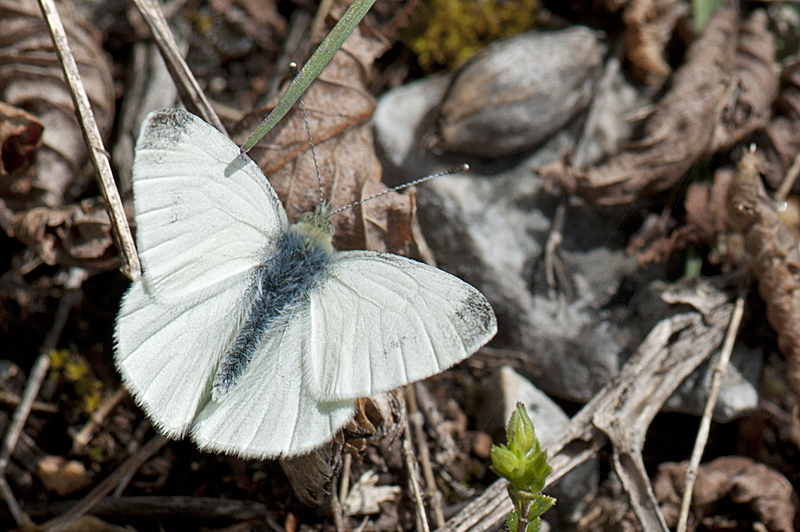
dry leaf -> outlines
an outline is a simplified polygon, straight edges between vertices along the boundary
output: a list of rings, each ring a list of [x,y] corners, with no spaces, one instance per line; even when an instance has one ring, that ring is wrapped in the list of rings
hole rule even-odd
[[[793,489],[788,480],[776,471],[749,458],[729,455],[700,466],[692,499],[692,512],[688,528],[691,532],[699,526],[700,520],[714,516],[719,512],[728,513],[725,507],[726,498],[737,505],[748,505],[754,516],[753,521],[760,521],[770,532],[792,532],[796,509],[793,503]],[[673,527],[677,524],[687,462],[661,464],[653,484],[654,491],[659,502],[668,525]],[[751,523],[740,523],[739,529],[752,527]]]
[[[672,71],[664,58],[665,49],[672,36],[672,32],[677,20],[688,13],[688,6],[676,0],[631,0],[623,12],[623,20],[626,26],[625,33],[626,58],[630,64],[632,77],[639,82],[652,85],[662,83]]]
[[[46,489],[57,493],[62,496],[66,496],[91,484],[91,479],[82,463],[72,460],[69,461],[59,456],[45,456],[38,461],[36,473]]]
[[[734,80],[738,86],[733,99],[723,114],[716,128],[710,150],[715,152],[730,148],[751,133],[765,128],[772,114],[772,106],[778,94],[778,77],[779,69],[775,61],[775,40],[768,28],[768,19],[764,10],[756,10],[741,24],[734,64]]]
[[[739,164],[737,174],[730,187],[728,195],[728,211],[734,228],[744,234],[746,250],[751,257],[751,270],[758,283],[758,291],[766,305],[768,322],[777,334],[779,348],[787,361],[787,380],[800,398],[800,251],[797,240],[780,220],[775,204],[766,194],[759,172],[761,160],[756,153],[748,152],[742,158]]]
[[[16,215],[13,220],[13,235],[38,253],[44,262],[51,265],[59,264],[69,266],[75,265],[91,270],[108,270],[118,264],[119,259],[110,234],[110,221],[100,198],[90,198],[79,203],[56,208],[46,207],[33,208]]]
[[[775,108],[780,114],[772,119],[765,130],[766,142],[759,142],[759,147],[768,162],[767,166],[761,170],[765,175],[765,181],[770,188],[778,189],[787,172],[800,150],[800,56],[796,56],[785,62],[781,76],[781,89],[774,104]]]
[[[386,189],[380,182],[381,168],[374,151],[370,118],[375,106],[374,98],[367,92],[365,79],[373,61],[384,50],[381,42],[363,36],[356,30],[304,96],[309,128],[313,138],[322,184],[322,195],[332,208],[339,208]],[[301,112],[296,106],[274,129],[249,152],[266,174],[285,206],[290,221],[296,221],[301,214],[314,208],[319,202],[319,190],[316,171],[309,147],[308,136]],[[337,249],[364,249],[367,242],[366,228],[372,224],[388,235],[411,234],[409,222],[413,212],[413,204],[395,192],[386,195],[382,204],[392,211],[375,224],[376,216],[366,218],[358,208],[348,210],[332,218],[336,228],[334,244]],[[232,137],[239,143],[243,142],[266,115],[269,109],[253,112],[235,127]],[[371,236],[370,249],[400,253],[408,250],[409,242],[378,242]]]
[[[23,109],[37,117],[44,126],[42,146],[35,155],[35,173],[28,177],[26,205],[15,207],[15,211],[40,205],[57,206],[72,201],[87,188],[90,180],[79,171],[87,160],[88,153],[84,139],[76,118],[73,103],[64,81],[63,72],[49,33],[36,0],[0,0],[0,75],[0,100]],[[110,65],[100,45],[100,38],[93,28],[80,19],[68,3],[59,1],[58,6],[80,73],[101,132],[108,133],[114,117],[115,104]]]
[[[542,174],[556,184],[598,206],[627,206],[643,196],[650,195],[669,189],[682,179],[697,159],[705,153],[721,111],[729,98],[728,75],[733,62],[739,12],[732,8],[720,8],[716,12],[699,40],[692,44],[686,54],[686,62],[675,73],[670,90],[658,104],[644,127],[644,138],[618,153],[601,166],[587,169],[574,168],[562,162],[556,162],[541,170]]]
[[[0,147],[2,154],[0,161],[0,176],[7,176],[24,170],[29,167],[36,148],[40,145],[43,129],[41,122],[32,115],[19,108],[0,102]],[[9,185],[13,185],[15,181],[5,178],[0,181],[0,197],[14,192],[6,190]]]
[[[400,494],[401,490],[400,486],[378,486],[379,476],[371,470],[367,470],[359,478],[348,493],[343,505],[343,510],[345,515],[362,515],[375,514],[380,512],[379,504],[383,502],[392,501]]]

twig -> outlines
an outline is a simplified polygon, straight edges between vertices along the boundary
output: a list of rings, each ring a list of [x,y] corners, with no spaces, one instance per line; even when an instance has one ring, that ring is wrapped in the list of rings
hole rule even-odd
[[[797,179],[797,178],[800,173],[800,151],[794,159],[775,195],[775,199],[779,201],[785,200]]]
[[[352,461],[352,455],[346,453],[343,457],[342,475],[340,481],[339,498],[342,505],[344,505],[349,492],[349,484]]]
[[[0,493],[7,505],[13,518],[18,525],[23,525],[24,519],[24,515],[14,494],[7,482],[5,476],[0,476]]]
[[[337,494],[335,485],[332,485],[332,495],[330,499],[331,511],[334,524],[334,528],[336,532],[345,532],[343,512],[344,497],[340,498]]]
[[[40,402],[41,401],[34,401],[31,406],[31,410],[33,411],[49,413],[59,413],[59,408],[53,404]],[[0,391],[0,402],[1,402],[14,406],[20,405],[20,398],[11,392],[4,391]]]
[[[442,498],[441,494],[436,485],[433,469],[431,465],[429,449],[425,436],[424,421],[423,416],[418,407],[415,391],[415,386],[405,386],[406,397],[408,401],[409,421],[413,426],[417,449],[423,473],[426,483],[426,493],[427,499],[433,510],[434,524],[438,528],[444,525],[445,521],[441,504]]]
[[[715,364],[708,396],[703,415],[688,468],[685,475],[684,490],[676,532],[685,532],[695,483],[700,462],[708,438],[713,412],[716,405],[723,376],[727,370],[737,334],[741,323],[744,308],[745,296],[740,293],[736,300],[729,327],[718,360]]]
[[[73,447],[79,449],[88,444],[97,428],[103,424],[106,417],[127,394],[123,388],[119,388],[112,396],[104,401],[91,415],[89,420],[85,425],[73,438]]]
[[[182,102],[188,110],[196,114],[223,133],[227,134],[224,127],[210,103],[207,99],[183,58],[177,43],[169,27],[164,14],[159,4],[154,0],[132,0],[150,28],[157,46],[174,81]]]
[[[454,462],[458,454],[458,448],[451,433],[446,429],[447,423],[437,408],[435,402],[431,396],[427,388],[423,382],[414,383],[415,398],[420,411],[424,414],[429,426],[432,430],[437,440],[437,446],[442,449],[436,456],[437,461],[444,466]]]
[[[708,284],[701,285],[694,288],[695,295],[691,293],[664,294],[664,299],[671,303],[693,306],[694,310],[676,313],[660,321],[649,334],[634,356],[626,362],[617,378],[606,386],[573,418],[558,437],[547,448],[553,473],[547,480],[550,486],[565,474],[592,457],[611,440],[614,445],[615,465],[640,520],[647,521],[644,526],[647,531],[662,529],[657,508],[646,492],[653,492],[647,477],[630,470],[631,461],[636,459],[635,440],[642,441],[652,418],[685,377],[707,358],[721,343],[732,312],[732,305],[725,300],[725,296]],[[506,517],[512,506],[506,492],[507,481],[499,480],[490,486],[441,528],[440,532],[480,532],[492,529]],[[646,527],[651,522],[658,523],[653,528]]]
[[[562,194],[553,220],[545,247],[545,271],[546,279],[549,291],[549,297],[554,300],[556,297],[556,289],[559,283],[557,277],[561,278],[561,283],[566,300],[570,302],[574,297],[572,286],[563,270],[563,263],[560,259],[558,252],[563,241],[563,234],[566,212],[566,205],[567,199],[566,195]]]
[[[140,276],[141,270],[134,242],[121,200],[115,184],[114,178],[100,132],[94,117],[88,97],[80,76],[75,59],[69,47],[67,35],[57,11],[54,0],[38,0],[53,41],[56,53],[59,58],[89,150],[92,162],[98,175],[100,188],[104,198],[111,223],[112,235],[122,256],[121,272],[132,281]]]
[[[416,470],[416,462],[410,442],[410,428],[406,424],[402,451],[407,469],[415,503],[417,510],[417,515],[419,527],[419,532],[430,532],[430,530],[419,484],[419,481]]]
[[[65,325],[71,309],[80,294],[79,288],[87,276],[85,270],[78,268],[71,268],[65,284],[65,288],[54,317],[53,325],[44,339],[39,355],[32,368],[18,406],[15,410],[4,438],[2,449],[0,449],[0,478],[5,485],[2,490],[4,499],[13,513],[13,508],[19,507],[10,488],[5,481],[5,472],[11,456],[18,441],[50,364],[49,354],[56,346],[62,330]]]
[[[159,434],[154,437],[135,454],[131,456],[71,509],[62,515],[43,524],[40,529],[50,532],[59,532],[64,530],[91,509],[113,489],[117,483],[132,471],[138,470],[141,465],[149,459],[163,447],[168,441],[165,437]]]

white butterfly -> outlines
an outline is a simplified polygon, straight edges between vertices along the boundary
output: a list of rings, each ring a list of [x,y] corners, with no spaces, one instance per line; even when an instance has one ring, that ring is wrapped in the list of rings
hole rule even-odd
[[[200,447],[255,458],[298,455],[326,443],[352,418],[355,398],[373,395],[436,374],[471,355],[496,333],[496,320],[489,303],[475,288],[440,270],[400,256],[369,251],[337,252],[330,243],[333,232],[326,207],[319,207],[291,227],[277,195],[259,168],[232,141],[196,116],[175,108],[149,114],[137,142],[133,172],[137,242],[144,271],[123,299],[116,327],[116,363],[129,390],[161,431],[174,438],[189,433]]]

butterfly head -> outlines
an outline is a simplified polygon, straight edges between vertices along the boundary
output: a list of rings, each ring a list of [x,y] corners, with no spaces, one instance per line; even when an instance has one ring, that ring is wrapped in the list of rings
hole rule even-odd
[[[325,204],[320,204],[312,211],[306,212],[296,223],[292,225],[292,229],[302,236],[307,247],[312,246],[318,246],[330,252],[333,252],[332,239],[334,232],[334,227],[330,220],[331,217],[330,210]]]

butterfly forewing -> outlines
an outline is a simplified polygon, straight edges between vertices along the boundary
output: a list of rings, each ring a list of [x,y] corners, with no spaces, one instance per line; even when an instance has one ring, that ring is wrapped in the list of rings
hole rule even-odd
[[[240,156],[238,147],[229,139],[199,118],[184,111],[174,109],[151,113],[143,125],[137,145],[133,171],[134,202],[136,214],[138,251],[143,264],[145,280],[150,287],[164,297],[178,297],[184,294],[199,292],[256,267],[279,235],[286,231],[287,224],[285,212],[272,188],[258,167],[247,156]]]

